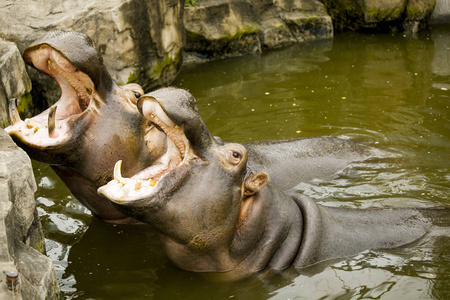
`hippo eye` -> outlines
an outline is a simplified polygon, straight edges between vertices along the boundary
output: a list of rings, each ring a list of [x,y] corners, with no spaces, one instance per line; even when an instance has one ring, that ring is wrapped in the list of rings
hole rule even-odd
[[[134,95],[136,99],[139,99],[141,96],[141,94],[137,92],[134,92]]]
[[[230,153],[230,155],[229,162],[234,165],[238,165],[241,161],[242,157],[241,153],[236,151],[231,150]]]

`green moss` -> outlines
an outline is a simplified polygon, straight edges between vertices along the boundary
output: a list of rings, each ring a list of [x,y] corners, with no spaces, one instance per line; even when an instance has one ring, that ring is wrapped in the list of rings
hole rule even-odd
[[[361,10],[359,6],[357,6],[355,2],[350,0],[343,0],[339,1],[333,0],[322,0],[327,12],[332,18],[333,26],[335,31],[354,30],[358,30],[363,22],[363,18]]]
[[[404,11],[404,7],[398,7],[400,8],[390,9],[381,10],[374,8],[369,8],[366,10],[365,17],[367,21],[390,21],[395,20],[401,17],[402,12]]]
[[[185,33],[186,38],[186,42],[194,42],[205,41],[206,39],[205,37],[199,34],[186,30]]]
[[[185,6],[188,7],[194,7],[198,6],[198,2],[201,0],[186,0],[185,2]]]
[[[417,20],[422,19],[422,18],[425,14],[425,12],[420,9],[420,8],[412,6],[408,6],[407,9],[407,19],[412,20]]]
[[[127,84],[132,83],[137,83],[139,82],[139,78],[138,73],[139,75],[139,69],[137,68],[136,67],[133,73],[132,71],[129,75],[127,82]]]
[[[229,33],[229,32],[225,34],[225,37],[218,39],[222,41],[227,40],[231,41],[232,40],[238,40],[242,38],[243,37],[254,34],[260,31],[260,26],[257,24],[252,24],[247,26],[239,28],[235,33]],[[186,30],[185,34],[186,36],[186,42],[189,43],[204,42],[208,42],[208,39],[201,35],[200,34],[189,31]]]
[[[39,241],[35,243],[33,248],[37,251],[45,255],[46,251],[45,244],[45,239],[43,238],[41,239],[39,239]]]
[[[28,93],[23,95],[19,98],[18,105],[18,112],[20,113],[27,112],[32,105],[32,97],[31,93]]]
[[[238,29],[235,34],[229,33],[227,33],[224,38],[219,39],[222,40],[230,40],[230,41],[234,40],[238,40],[242,38],[243,37],[254,34],[260,31],[261,29],[258,24],[250,24],[252,25],[245,26]]]
[[[6,114],[4,117],[5,118],[4,120],[2,115],[0,115],[0,128],[5,128],[10,125],[9,120]]]
[[[260,31],[260,28],[258,24],[252,24],[247,26],[239,28],[235,34],[228,33],[224,39],[232,40],[241,39],[242,37],[250,35],[256,33]]]
[[[180,63],[182,55],[182,51],[178,52],[174,59],[172,59],[166,54],[162,61],[158,63],[157,64],[152,70],[147,71],[147,76],[151,78],[157,79],[161,77],[161,75],[166,68],[175,68]]]
[[[294,23],[300,26],[305,27],[313,26],[317,23],[321,22],[323,19],[320,17],[311,17],[307,18],[303,18],[294,20],[291,21]]]

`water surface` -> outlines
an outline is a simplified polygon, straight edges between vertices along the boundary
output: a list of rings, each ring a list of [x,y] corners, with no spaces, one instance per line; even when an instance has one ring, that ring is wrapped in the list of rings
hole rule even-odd
[[[196,97],[200,113],[211,132],[227,141],[248,143],[252,141],[330,135],[354,139],[361,143],[388,151],[396,157],[354,164],[331,180],[301,183],[295,188],[325,205],[359,207],[414,206],[425,207],[449,205],[450,93],[450,27],[443,26],[423,33],[416,40],[399,34],[380,34],[374,35],[349,33],[337,35],[334,40],[285,48],[259,56],[248,56],[186,67],[173,85],[187,89]],[[48,254],[54,260],[58,279],[66,299],[338,299],[450,299],[450,240],[448,228],[434,231],[433,235],[412,245],[389,251],[367,251],[357,256],[320,265],[298,274],[294,269],[273,278],[253,279],[238,283],[216,284],[205,281],[200,275],[179,270],[170,263],[162,250],[156,232],[147,226],[116,226],[100,222],[75,200],[49,167],[33,162],[39,188],[37,194],[38,209],[43,223]]]

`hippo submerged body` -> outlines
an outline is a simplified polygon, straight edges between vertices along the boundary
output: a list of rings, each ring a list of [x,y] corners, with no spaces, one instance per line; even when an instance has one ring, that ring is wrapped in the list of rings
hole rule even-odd
[[[202,122],[196,116],[193,102],[188,101],[173,111],[165,101],[157,101],[153,96],[142,96],[137,103],[143,115],[163,130],[172,142],[172,151],[167,156],[172,163],[167,169],[154,164],[129,178],[121,177],[121,161],[116,164],[114,180],[99,189],[99,193],[114,203],[123,213],[155,227],[160,233],[162,243],[169,258],[179,267],[186,270],[211,274],[229,279],[243,278],[264,270],[282,270],[291,266],[302,268],[325,260],[353,255],[367,249],[393,248],[413,242],[427,233],[428,221],[413,209],[385,209],[363,210],[324,207],[316,204],[308,197],[301,195],[289,195],[272,183],[266,171],[251,167],[246,147],[239,144],[222,144],[211,136]]]
[[[143,94],[142,88],[136,84],[121,86],[114,81],[104,66],[101,55],[96,51],[89,37],[81,33],[56,31],[50,33],[26,48],[23,55],[26,62],[33,67],[55,79],[61,87],[61,98],[55,105],[35,117],[22,121],[17,112],[17,102],[13,100],[10,104],[10,113],[11,125],[5,129],[20,147],[24,149],[31,158],[49,164],[61,178],[75,197],[97,216],[106,221],[121,223],[134,221],[118,211],[106,200],[97,195],[96,190],[112,179],[112,173],[116,160],[123,159],[123,174],[128,176],[137,173],[149,165],[164,165],[164,155],[169,147],[167,135],[163,133],[160,127],[148,121],[140,115],[136,106],[137,99]],[[254,168],[263,168],[270,174],[274,183],[282,190],[290,189],[300,182],[306,182],[314,178],[325,179],[342,170],[351,162],[364,160],[378,154],[369,148],[336,138],[314,138],[283,141],[260,142],[246,145],[249,156],[249,167]],[[153,97],[160,98],[166,106],[174,109],[187,98],[194,98],[180,89],[162,89],[152,93]],[[191,115],[191,123],[198,127],[190,130],[206,131],[197,111]]]

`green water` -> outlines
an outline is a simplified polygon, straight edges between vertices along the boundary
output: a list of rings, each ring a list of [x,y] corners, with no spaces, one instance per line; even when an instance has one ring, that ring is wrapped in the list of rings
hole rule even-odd
[[[450,93],[450,26],[434,28],[414,39],[398,35],[339,34],[334,40],[282,49],[262,55],[223,60],[185,68],[173,85],[187,89],[196,97],[200,113],[211,132],[227,141],[248,142],[259,140],[331,135],[355,139],[362,143],[395,153],[398,158],[355,164],[331,180],[298,184],[296,188],[325,205],[358,207],[409,206],[423,207],[449,205]],[[46,235],[48,255],[54,260],[58,279],[66,299],[353,299],[450,299],[450,233],[448,228],[434,231],[434,235],[410,246],[388,251],[367,251],[357,256],[325,264],[299,274],[292,269],[275,278],[253,279],[238,283],[216,284],[205,281],[200,275],[179,270],[170,263],[162,250],[156,233],[147,226],[115,226],[98,221],[70,195],[61,182],[47,166],[34,162],[35,173],[39,188],[37,194],[38,208]]]

